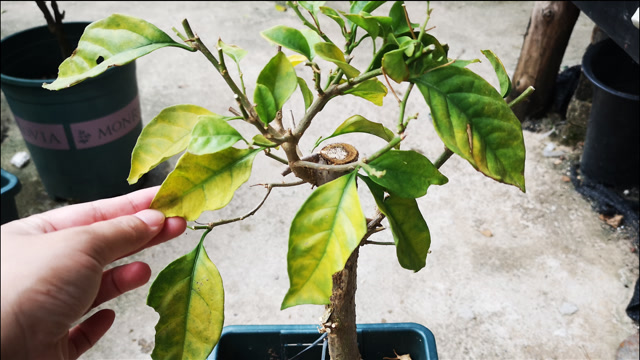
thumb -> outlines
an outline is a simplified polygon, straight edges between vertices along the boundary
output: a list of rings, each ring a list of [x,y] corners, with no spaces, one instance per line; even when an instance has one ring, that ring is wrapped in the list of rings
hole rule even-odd
[[[161,231],[164,225],[165,217],[163,213],[159,211],[150,209],[146,209],[135,214],[123,216],[85,226],[69,229],[72,237],[81,241],[84,252],[100,262],[103,267],[117,259],[133,252],[141,248]]]

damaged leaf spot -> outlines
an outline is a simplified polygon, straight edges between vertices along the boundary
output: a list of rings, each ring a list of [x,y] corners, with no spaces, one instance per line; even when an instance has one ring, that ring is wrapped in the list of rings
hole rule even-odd
[[[412,360],[409,354],[402,355],[398,355],[396,351],[394,349],[394,354],[397,356],[393,358],[388,357],[384,357],[383,359],[388,360]]]
[[[96,64],[99,64],[97,65],[101,64],[104,60],[105,59],[101,56],[99,56],[96,60]]]

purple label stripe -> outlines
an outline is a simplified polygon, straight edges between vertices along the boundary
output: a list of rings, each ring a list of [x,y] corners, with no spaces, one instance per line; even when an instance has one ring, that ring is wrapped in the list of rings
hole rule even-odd
[[[116,112],[101,118],[84,122],[76,123],[69,125],[73,134],[74,142],[77,149],[84,149],[99,146],[116,140],[127,134],[135,128],[141,120],[141,115],[138,95],[134,100],[126,106]]]
[[[69,143],[65,134],[64,127],[62,124],[42,124],[33,122],[14,116],[17,124],[25,141],[39,147],[58,150],[66,150],[70,149]]]

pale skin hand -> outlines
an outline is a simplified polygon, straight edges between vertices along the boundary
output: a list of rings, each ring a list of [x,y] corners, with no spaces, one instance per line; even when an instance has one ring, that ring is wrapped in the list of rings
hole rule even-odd
[[[8,359],[76,359],[96,343],[112,325],[116,314],[112,310],[103,309],[77,325],[72,325],[90,310],[100,304],[147,283],[152,272],[146,263],[136,262],[104,270],[106,266],[116,260],[176,237],[185,231],[186,223],[182,218],[166,218],[158,211],[148,209],[158,187],[138,191],[121,197],[65,207],[2,225],[1,234],[1,357]]]

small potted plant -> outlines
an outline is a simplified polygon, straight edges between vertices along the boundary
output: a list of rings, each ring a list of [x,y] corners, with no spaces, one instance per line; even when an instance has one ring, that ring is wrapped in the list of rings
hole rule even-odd
[[[41,10],[46,20],[46,25],[27,29],[3,38],[1,44],[1,82],[3,91],[47,193],[53,199],[73,201],[86,201],[123,194],[141,186],[130,185],[123,179],[129,171],[131,152],[142,129],[135,63],[111,70],[66,92],[51,92],[42,88],[43,82],[52,82],[56,77],[58,67],[66,57],[70,56],[89,22],[63,22],[65,11],[60,11],[56,2],[52,0],[50,11],[45,1],[36,1],[32,6]]]
[[[402,1],[393,3],[386,14],[373,14],[383,2],[352,2],[344,12],[324,5],[324,2],[286,2],[303,24],[299,29],[280,25],[264,30],[260,35],[277,46],[253,84],[247,87],[240,68],[246,50],[219,40],[213,46],[194,32],[186,18],[182,23],[184,32],[173,29],[180,42],[142,19],[116,14],[91,24],[82,36],[102,43],[102,47],[81,46],[61,65],[57,81],[44,87],[58,91],[97,75],[111,67],[122,66],[159,48],[172,47],[204,55],[225,81],[236,100],[225,116],[196,105],[177,105],[166,108],[145,126],[134,149],[128,181],[133,184],[144,174],[171,157],[183,152],[173,171],[167,177],[150,206],[170,216],[180,216],[193,222],[204,212],[223,208],[230,202],[236,190],[248,180],[255,160],[282,162],[284,176],[292,173],[298,180],[264,185],[267,191],[251,212],[236,218],[192,226],[192,230],[204,232],[195,250],[169,264],[156,278],[149,291],[147,303],[160,314],[152,358],[207,358],[216,344],[221,343],[210,357],[256,358],[291,358],[307,347],[290,347],[252,337],[255,346],[249,346],[244,335],[235,338],[237,327],[225,332],[243,348],[251,347],[262,352],[242,355],[229,343],[223,345],[224,294],[221,277],[205,251],[204,240],[213,229],[255,215],[274,188],[311,184],[313,189],[290,223],[287,258],[290,287],[282,302],[281,309],[304,304],[318,304],[327,307],[318,326],[312,328],[318,339],[325,339],[331,359],[357,359],[369,352],[358,344],[383,343],[384,335],[361,341],[372,328],[355,324],[355,284],[359,247],[375,243],[368,238],[383,229],[382,220],[387,219],[400,266],[419,272],[425,265],[431,241],[429,230],[415,199],[425,196],[430,185],[446,185],[448,178],[438,170],[454,153],[486,176],[525,191],[524,168],[525,150],[521,125],[510,107],[530,92],[508,104],[504,99],[512,87],[501,62],[489,49],[481,51],[498,74],[499,90],[466,67],[479,59],[464,60],[448,58],[448,47],[429,34],[428,23],[432,11],[420,15],[421,23],[412,23],[419,16],[408,13]],[[330,134],[310,134],[310,125],[334,98],[357,96],[378,107],[387,95],[399,103],[396,127],[390,130],[381,123],[345,109],[344,121]],[[403,141],[419,115],[404,113],[412,91],[418,92],[426,112],[429,107],[435,130],[445,145],[442,155],[433,161],[415,151],[402,149]],[[326,145],[328,140],[350,133],[360,133],[383,139],[384,145],[369,155],[361,158],[357,144],[335,143]],[[389,346],[382,357],[436,358],[432,334],[417,338],[424,348],[420,354],[405,354],[403,340],[397,340],[398,347]],[[305,109],[294,116],[296,123],[289,126],[283,121],[285,104],[299,90]],[[378,208],[367,218],[360,204],[357,186],[366,187]],[[341,29],[341,38],[331,38],[319,28],[319,17],[333,22]],[[319,150],[304,154],[298,146],[302,138],[313,137]],[[242,135],[230,120],[244,121],[254,130],[251,136]],[[355,66],[351,61],[354,55],[369,57],[368,66]],[[277,329],[264,328],[256,332],[278,338]],[[234,78],[228,68],[234,63],[240,77]],[[405,87],[401,97],[394,91],[392,84]],[[298,343],[308,343],[308,338],[297,337]],[[399,339],[409,337],[405,327]]]

